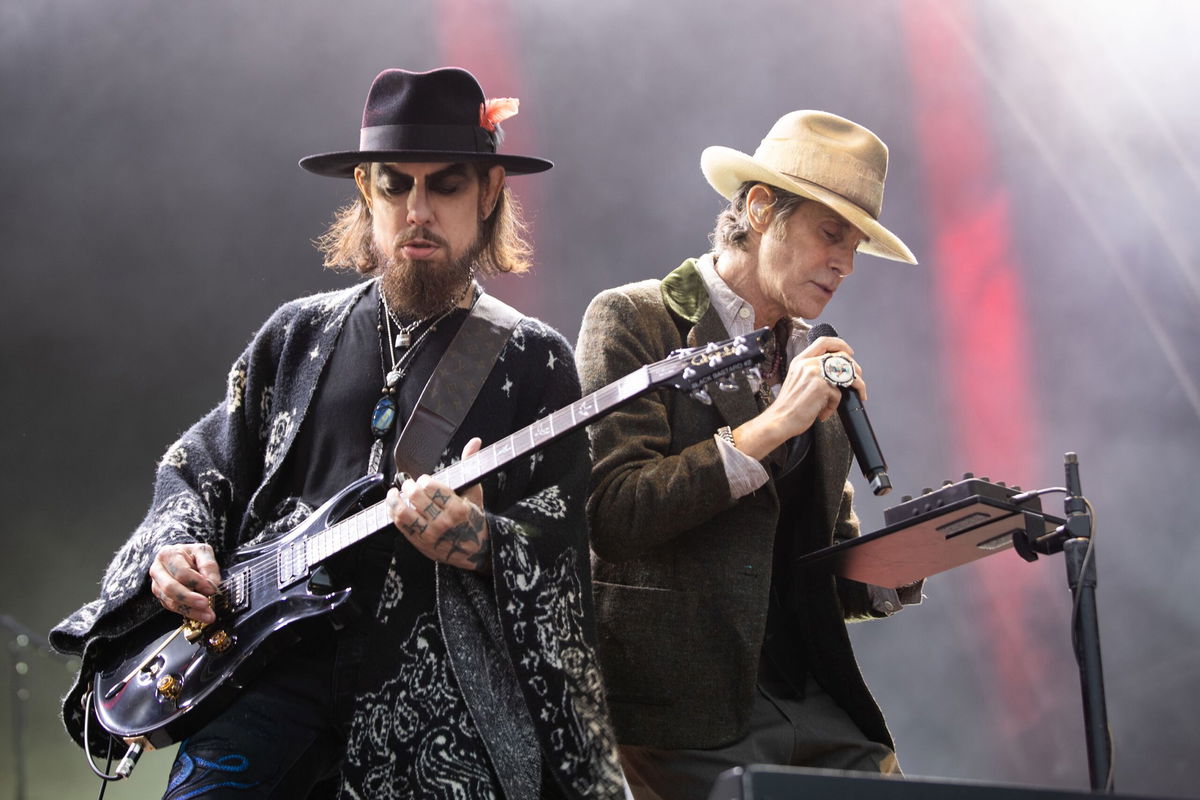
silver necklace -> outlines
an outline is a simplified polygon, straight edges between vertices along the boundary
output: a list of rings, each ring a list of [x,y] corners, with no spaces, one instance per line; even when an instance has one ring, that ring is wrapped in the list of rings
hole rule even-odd
[[[406,369],[423,342],[458,305],[472,285],[468,284],[464,291],[439,314],[401,326],[388,305],[381,285],[378,286],[382,318],[377,327],[382,337],[380,358],[384,379],[381,395],[372,412],[371,419],[371,428],[374,438],[369,455],[368,474],[378,473],[382,463],[383,441],[395,425],[398,409],[395,395],[400,381],[405,377]],[[425,322],[429,323],[413,343],[411,337],[412,333]],[[387,351],[391,364],[390,371],[382,351]],[[393,322],[400,330],[394,337],[392,331]],[[397,348],[403,351],[397,356]]]

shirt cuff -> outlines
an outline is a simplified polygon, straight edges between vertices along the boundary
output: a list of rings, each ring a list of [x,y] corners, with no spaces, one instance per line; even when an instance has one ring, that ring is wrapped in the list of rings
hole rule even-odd
[[[759,461],[742,452],[718,435],[714,435],[720,457],[729,483],[731,498],[735,500],[750,494],[767,483],[769,476],[766,470]]]

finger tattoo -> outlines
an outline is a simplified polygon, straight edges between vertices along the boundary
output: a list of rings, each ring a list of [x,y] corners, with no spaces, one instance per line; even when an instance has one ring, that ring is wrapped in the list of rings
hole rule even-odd
[[[432,500],[437,503],[444,505],[451,499],[449,495],[445,494],[440,490],[435,490],[433,497],[432,495]]]
[[[432,521],[436,519],[441,513],[442,509],[433,502],[431,502],[423,509],[422,514]]]

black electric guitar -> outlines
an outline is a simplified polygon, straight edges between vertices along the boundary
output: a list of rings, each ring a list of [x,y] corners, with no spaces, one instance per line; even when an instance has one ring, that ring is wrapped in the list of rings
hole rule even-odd
[[[219,592],[212,599],[218,620],[206,625],[189,620],[179,627],[179,618],[163,612],[113,645],[94,677],[92,695],[97,719],[109,733],[145,747],[163,747],[185,737],[218,712],[288,638],[283,630],[297,621],[334,612],[348,600],[351,589],[321,591],[313,572],[323,560],[393,524],[383,501],[362,509],[363,497],[381,488],[383,476],[371,475],[350,484],[291,531],[266,543],[241,548],[225,556]],[[691,392],[706,401],[705,386],[715,379],[723,390],[736,388],[731,376],[763,358],[764,328],[749,335],[673,353],[661,361],[643,367],[437,473],[434,477],[457,491],[471,485],[515,459],[597,419],[649,391],[668,388]]]

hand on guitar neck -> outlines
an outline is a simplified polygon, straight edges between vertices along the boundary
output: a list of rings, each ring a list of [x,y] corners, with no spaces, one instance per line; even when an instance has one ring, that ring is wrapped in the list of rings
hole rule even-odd
[[[387,498],[387,510],[394,524],[417,550],[432,560],[465,569],[486,572],[491,570],[490,542],[486,516],[483,511],[483,487],[477,483],[457,495],[449,485],[422,474],[418,479],[406,479],[401,487],[390,489]],[[479,438],[472,438],[464,448],[461,459],[466,460],[479,451],[482,443]]]

